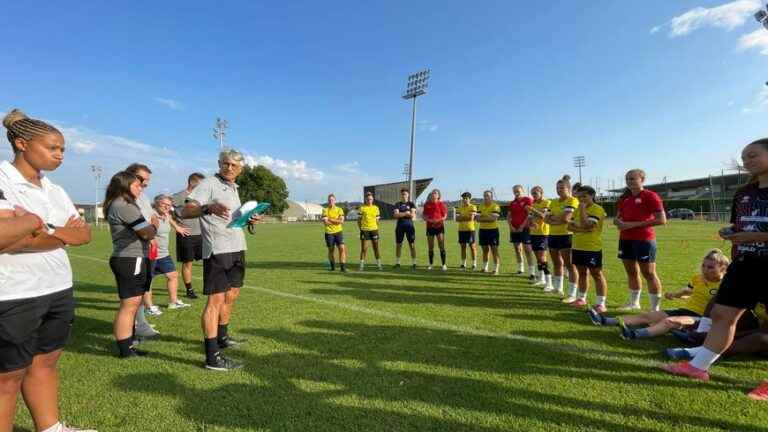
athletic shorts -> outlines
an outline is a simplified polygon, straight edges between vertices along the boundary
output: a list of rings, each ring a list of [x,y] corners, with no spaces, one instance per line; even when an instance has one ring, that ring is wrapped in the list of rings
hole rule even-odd
[[[442,225],[439,227],[427,227],[426,231],[426,235],[429,237],[433,237],[438,235],[440,234],[444,234],[445,230],[444,226]]]
[[[768,268],[768,257],[739,257],[730,264],[721,283],[715,299],[716,304],[743,309],[754,309],[758,302],[768,306],[768,290],[766,286],[766,268]]]
[[[69,339],[72,323],[74,319],[74,305],[73,290],[70,288],[65,290],[39,297],[15,300],[0,301],[0,374],[26,368],[31,364],[34,356],[49,353],[63,348]]]
[[[475,242],[475,231],[459,231],[458,234],[458,240],[459,244],[474,244]]]
[[[397,226],[395,231],[396,237],[396,243],[399,244],[403,243],[404,239],[407,238],[408,243],[413,244],[415,241],[415,227],[411,224],[412,225],[401,226]]]
[[[510,242],[516,244],[521,243],[527,245],[531,245],[531,239],[530,230],[527,228],[520,232],[510,232]]]
[[[153,262],[145,257],[111,257],[109,263],[111,269],[115,278],[118,291],[118,295],[121,300],[141,296],[146,292],[150,290],[152,269]]]
[[[170,256],[166,256],[155,260],[152,269],[152,276],[160,274],[166,274],[171,273],[177,271],[174,262]]]
[[[548,248],[551,250],[557,250],[572,249],[572,235],[567,234],[565,235],[550,235],[548,238]]]
[[[340,246],[344,244],[343,232],[333,233],[334,234],[325,233],[324,238],[325,236],[325,241],[327,248],[331,248],[335,246]]]
[[[370,231],[361,231],[360,234],[360,240],[378,240],[379,238],[379,231],[377,230],[374,230]]]
[[[643,263],[654,263],[656,259],[656,254],[657,250],[656,241],[632,240],[620,240],[619,245],[618,258],[624,260],[631,260]]]
[[[497,228],[493,229],[479,229],[479,245],[484,246],[498,246],[500,242],[499,230]]]
[[[177,261],[180,262],[190,262],[197,261],[202,259],[202,235],[184,236],[177,234],[176,237]]]
[[[546,251],[548,248],[548,236],[544,235],[530,235],[532,250],[537,251]]]
[[[691,317],[698,318],[702,316],[698,313],[684,308],[680,308],[678,309],[664,310],[663,312],[670,317],[681,317],[679,316],[687,317],[685,316]]]
[[[245,271],[245,251],[234,252],[212,255],[208,258],[203,260],[203,291],[204,295],[209,295],[226,292],[233,288],[242,288]]]
[[[573,249],[571,252],[572,262],[574,265],[588,268],[602,268],[603,260],[603,256],[602,251],[585,251]]]

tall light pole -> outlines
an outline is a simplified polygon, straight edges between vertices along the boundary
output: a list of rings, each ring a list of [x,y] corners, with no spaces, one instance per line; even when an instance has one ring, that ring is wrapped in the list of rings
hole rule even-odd
[[[215,126],[213,130],[213,137],[219,141],[219,150],[223,151],[225,147],[225,138],[227,134],[226,129],[228,129],[229,125],[227,120],[221,118],[217,118]]]
[[[768,11],[764,8],[759,10],[754,14],[754,17],[758,23],[762,24],[767,30],[768,28]]]
[[[98,206],[100,195],[99,191],[100,187],[100,182],[102,177],[103,171],[102,167],[99,165],[90,165],[90,169],[94,177],[96,185],[96,200],[95,202]]]
[[[586,161],[585,156],[577,156],[573,158],[574,160],[574,167],[578,168],[579,172],[579,183],[582,183],[582,168],[586,166]]]
[[[416,114],[416,101],[418,97],[426,94],[430,72],[429,68],[408,76],[407,91],[402,95],[403,99],[412,99],[412,119],[411,128],[410,153],[408,167],[408,176],[409,190],[411,199],[415,199],[413,180],[413,165],[415,138]]]

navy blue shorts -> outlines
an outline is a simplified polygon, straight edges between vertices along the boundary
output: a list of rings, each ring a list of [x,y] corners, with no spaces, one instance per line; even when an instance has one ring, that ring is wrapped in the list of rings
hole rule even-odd
[[[548,236],[544,235],[531,235],[530,237],[532,250],[537,251],[546,251],[548,248]]]
[[[484,246],[498,246],[500,242],[500,236],[499,231],[496,227],[495,229],[479,229],[479,245]]]
[[[572,235],[567,234],[565,235],[550,235],[548,239],[548,246],[550,250],[556,250],[571,249],[572,245]]]
[[[327,248],[331,248],[335,246],[340,246],[344,244],[343,232],[333,233],[334,234],[325,233],[325,241]]]
[[[701,317],[701,315],[688,309],[680,308],[679,309],[665,310],[663,312],[670,317],[684,316],[697,317]]]
[[[657,250],[656,241],[630,240],[620,240],[619,245],[618,258],[624,260],[631,260],[643,263],[654,263],[656,259],[656,254]]]
[[[370,231],[361,231],[360,234],[360,240],[364,241],[367,240],[378,240],[379,238],[379,234],[378,230],[374,230]]]
[[[572,258],[572,262],[574,265],[589,268],[602,268],[603,255],[601,251],[585,251],[573,249],[571,253]]]
[[[165,257],[161,258],[154,261],[152,272],[152,276],[160,274],[165,274],[175,272],[176,270],[174,262],[169,255]]]
[[[404,239],[407,238],[407,241],[412,244],[415,242],[415,227],[411,224],[412,225],[397,226],[395,234],[396,234],[396,243],[399,244],[403,243]]]
[[[439,227],[427,227],[426,232],[426,236],[431,237],[436,236],[440,234],[444,234],[445,230],[443,225]]]
[[[459,244],[474,244],[475,242],[475,231],[459,231],[458,234],[458,240]]]
[[[531,245],[531,239],[530,230],[527,228],[520,232],[510,232],[510,242],[515,244],[520,243],[527,245]]]

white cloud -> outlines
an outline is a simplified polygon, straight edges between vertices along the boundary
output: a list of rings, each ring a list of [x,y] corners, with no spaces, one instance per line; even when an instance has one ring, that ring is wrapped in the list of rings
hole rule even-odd
[[[286,161],[265,155],[246,155],[246,164],[252,166],[256,166],[260,165],[268,168],[276,174],[282,177],[303,182],[309,182],[322,180],[325,176],[324,172],[308,166],[306,161],[292,160],[294,161]]]
[[[57,124],[56,125],[65,137],[66,141],[73,144],[76,153],[81,154],[86,154],[95,153],[113,158],[122,159],[130,159],[149,158],[153,159],[164,158],[172,158],[176,156],[175,152],[165,147],[157,147],[134,140],[128,138],[101,133],[81,126],[64,126]]]
[[[749,106],[742,108],[742,113],[747,114],[757,112],[761,112],[768,109],[768,87],[764,87],[754,96],[753,100]]]
[[[436,132],[439,128],[438,124],[426,120],[422,120],[417,122],[419,130],[422,131]]]
[[[739,49],[743,50],[752,49],[758,49],[762,55],[768,55],[768,30],[761,28],[750,33],[741,36],[739,40]]]
[[[338,171],[345,173],[352,174],[356,174],[360,173],[360,164],[356,161],[347,163],[338,165],[337,164],[334,168]]]
[[[76,141],[73,145],[75,152],[79,154],[87,154],[91,152],[95,148],[96,144],[92,142],[88,141]]]
[[[657,26],[651,29],[651,34],[658,32],[662,27],[669,26],[670,30],[669,37],[678,37],[687,35],[701,28],[708,27],[712,27],[721,28],[730,31],[738,27],[743,26],[762,5],[760,0],[738,0],[711,8],[697,7],[671,19],[670,21],[661,26]]]
[[[184,109],[184,106],[180,102],[173,99],[172,99],[156,97],[155,96],[154,101],[163,105],[167,107],[172,110],[178,111]]]

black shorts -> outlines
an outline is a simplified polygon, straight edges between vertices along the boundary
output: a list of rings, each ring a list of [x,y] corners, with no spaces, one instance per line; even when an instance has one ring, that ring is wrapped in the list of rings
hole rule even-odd
[[[475,231],[459,231],[458,234],[458,240],[459,244],[474,244],[475,242]]]
[[[343,232],[333,233],[334,234],[325,233],[325,241],[327,248],[331,248],[335,246],[340,246],[344,244]]]
[[[571,253],[572,258],[572,262],[574,265],[589,268],[602,268],[603,260],[603,256],[602,251],[585,251],[573,249]]]
[[[701,317],[701,315],[693,311],[683,308],[678,309],[664,310],[663,312],[670,317],[677,317],[684,316],[682,317],[688,316],[697,318]]]
[[[532,250],[537,251],[546,251],[548,248],[548,236],[544,235],[530,235]]]
[[[177,234],[176,237],[177,261],[180,262],[190,262],[197,261],[202,259],[202,235],[184,236]]]
[[[527,245],[531,245],[531,239],[530,230],[527,228],[520,232],[510,232],[510,242],[516,244],[521,243]]]
[[[445,230],[444,225],[443,225],[439,227],[427,227],[426,231],[426,235],[429,237],[433,237],[442,234],[444,234]]]
[[[39,297],[16,300],[0,301],[0,374],[26,368],[31,364],[34,356],[49,353],[63,348],[68,340],[74,316],[74,307],[73,290],[70,288],[65,290]]]
[[[111,269],[115,278],[120,300],[141,296],[146,292],[150,290],[151,282],[152,267],[154,262],[147,258],[127,257],[111,257],[109,263]]]
[[[654,263],[656,260],[656,254],[657,250],[656,241],[630,240],[620,240],[619,245],[618,258],[625,260],[631,260],[643,263]]]
[[[378,240],[379,238],[379,232],[378,230],[366,231],[362,231],[361,229],[360,234],[360,240]]]
[[[500,241],[499,229],[495,228],[496,229],[480,229],[478,238],[480,246],[498,246]]]
[[[565,235],[550,235],[548,238],[548,248],[551,250],[557,250],[572,249],[572,234],[567,234]]]
[[[768,258],[738,258],[731,263],[728,268],[715,298],[716,304],[743,309],[753,309],[758,302],[768,306],[768,289],[766,289],[766,268],[768,268]]]
[[[233,288],[242,288],[245,272],[245,251],[238,251],[240,252],[224,253],[210,256],[209,258],[203,260],[203,291],[204,295],[209,295],[226,292]]]
[[[395,232],[396,236],[396,243],[399,244],[403,243],[404,239],[407,238],[408,243],[413,244],[415,241],[415,228],[412,224],[403,226],[398,225]]]

